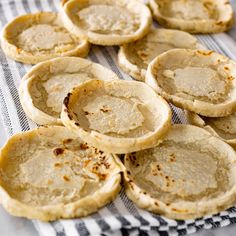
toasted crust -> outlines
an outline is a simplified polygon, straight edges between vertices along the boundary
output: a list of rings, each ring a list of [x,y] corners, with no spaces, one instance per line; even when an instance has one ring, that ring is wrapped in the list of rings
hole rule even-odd
[[[111,0],[72,0],[63,5],[62,11],[64,23],[68,30],[80,37],[85,37],[90,43],[101,45],[118,45],[135,41],[141,38],[148,33],[152,23],[152,19],[150,11],[146,5],[134,0],[123,0],[119,1]]]
[[[146,83],[152,87],[161,95],[170,102],[178,107],[209,117],[222,117],[233,113],[236,106],[236,66],[235,62],[224,56],[212,51],[204,50],[174,49],[159,56],[150,63],[146,77]]]
[[[78,134],[83,139],[87,142],[102,150],[114,153],[125,153],[140,150],[151,147],[158,144],[169,129],[171,122],[171,112],[169,107],[165,100],[160,97],[149,87],[143,83],[131,81],[101,81],[91,80],[82,84],[70,92],[65,99],[61,115],[61,119],[64,125]]]
[[[215,33],[222,32],[226,31],[232,27],[233,23],[233,10],[231,6],[229,1],[221,0],[191,0],[187,2],[186,1],[158,0],[150,0],[149,5],[153,13],[154,18],[158,21],[158,23],[168,28],[178,29],[192,33]]]
[[[137,80],[144,81],[145,79],[146,71],[149,63],[157,56],[168,50],[176,48],[202,49],[205,49],[205,47],[197,41],[197,39],[191,35],[185,32],[176,30],[161,29],[157,29],[153,28],[145,37],[135,42],[129,44],[125,44],[121,46],[118,54],[118,61],[119,65],[124,71]]]
[[[204,117],[192,112],[186,111],[186,113],[187,119],[189,123],[203,128],[217,137],[221,139],[232,146],[232,147],[236,148],[236,130],[235,132],[236,126],[236,114],[234,113],[228,116],[219,118],[212,118]]]
[[[2,149],[0,155],[0,174],[1,172],[0,191],[1,203],[6,210],[11,214],[15,216],[22,216],[31,219],[37,219],[45,221],[50,221],[62,218],[70,218],[86,216],[94,212],[115,198],[121,188],[120,183],[121,179],[120,172],[120,167],[114,156],[97,150],[96,148],[90,147],[75,135],[69,131],[65,127],[57,126],[43,127],[13,136]]]
[[[65,29],[61,20],[59,14],[51,12],[41,12],[39,13],[29,14],[17,17],[11,22],[4,27],[2,34],[1,45],[3,50],[7,56],[17,61],[29,64],[36,64],[43,61],[53,58],[61,56],[78,56],[83,57],[87,56],[90,48],[88,41],[80,38],[70,33]]]
[[[73,57],[63,57],[49,60],[41,63],[33,67],[23,78],[20,85],[19,92],[20,100],[23,108],[28,117],[38,124],[43,125],[61,124],[60,116],[63,99],[72,88],[89,79],[100,79],[109,80],[118,79],[116,74],[102,66],[85,59]]]
[[[215,214],[232,206],[235,204],[236,188],[236,155],[233,149],[227,144],[212,135],[203,129],[194,126],[186,125],[174,125],[161,145],[155,148],[125,155],[125,164],[126,170],[124,174],[126,192],[129,198],[133,201],[140,207],[152,212],[160,214],[169,218],[182,220],[198,218],[210,214]]]

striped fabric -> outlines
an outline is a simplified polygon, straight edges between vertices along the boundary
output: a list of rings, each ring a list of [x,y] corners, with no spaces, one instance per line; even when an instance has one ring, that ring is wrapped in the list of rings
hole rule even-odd
[[[97,213],[85,218],[72,220],[61,220],[50,223],[45,223],[34,220],[33,222],[41,236],[52,236],[107,235],[183,235],[196,232],[201,229],[208,229],[225,226],[236,223],[236,208],[232,208],[217,215],[213,216],[207,216],[198,220],[176,221],[167,219],[147,212],[136,207],[126,196],[123,189],[116,200],[108,205]],[[8,59],[0,48],[0,59],[1,63],[0,72],[0,109],[3,122],[8,136],[10,136],[15,133],[35,128],[35,124],[27,118],[19,101],[18,88],[21,79],[31,66],[25,65]],[[0,27],[2,27],[16,16],[27,13],[41,11],[59,11],[59,0],[0,0]],[[236,43],[233,41],[236,40],[236,30],[231,30],[228,35],[224,33],[215,35],[198,36],[198,39],[209,48],[226,55],[236,60]],[[88,59],[97,62],[114,71],[121,79],[130,80],[131,78],[121,71],[117,65],[117,47],[103,47],[93,46]],[[172,106],[174,123],[187,123],[182,111]]]

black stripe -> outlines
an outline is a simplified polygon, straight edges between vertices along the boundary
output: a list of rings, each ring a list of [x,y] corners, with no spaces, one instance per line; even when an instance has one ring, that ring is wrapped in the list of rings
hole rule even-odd
[[[57,9],[55,5],[53,0],[47,0],[50,7],[53,12],[57,12]]]
[[[103,232],[111,230],[111,228],[109,224],[104,220],[98,212],[94,214],[91,216],[91,217],[95,219],[96,223],[97,223],[101,230],[101,232]]]
[[[138,230],[139,232],[139,236],[148,236],[150,234],[146,233],[148,232],[140,229]]]
[[[15,2],[13,1],[9,1],[9,5],[12,13],[14,14],[12,15],[16,17],[18,14],[18,13],[15,6]]]
[[[4,124],[6,125],[8,133],[8,135],[13,135],[13,130],[9,114],[7,107],[6,102],[3,95],[1,87],[0,88],[0,102],[2,114]]]
[[[81,222],[76,222],[75,224],[75,228],[76,228],[78,233],[80,234],[78,235],[85,236],[89,236],[90,234],[87,228],[84,223],[85,222],[79,221]]]
[[[113,46],[113,48],[116,53],[117,55],[119,51],[119,46]]]
[[[164,231],[160,231],[159,234],[161,236],[169,236],[168,232]]]
[[[187,234],[187,230],[185,229],[180,229],[182,230],[177,230],[177,232],[178,232],[180,236],[186,235]]]
[[[22,4],[24,8],[24,9],[27,13],[31,13],[28,2],[26,1],[28,0],[22,0]]]
[[[104,56],[105,59],[108,63],[112,71],[116,73],[117,74],[119,78],[124,80],[125,79],[121,73],[120,72],[117,66],[116,67],[116,63],[113,60],[110,54],[107,49],[108,48],[103,47],[99,47],[99,48]]]
[[[125,193],[124,189],[122,189],[120,193],[122,201],[130,213],[139,221],[140,221],[141,226],[148,226],[151,224],[141,216],[135,207],[135,206],[128,198]]]
[[[153,216],[160,224],[160,226],[159,227],[163,226],[167,226],[168,224],[161,216],[154,214],[152,214],[152,218]]]
[[[227,210],[227,212],[234,213],[236,212],[236,207],[231,207],[231,208]]]
[[[56,235],[59,236],[66,236],[65,231],[63,227],[63,226],[60,221],[53,221],[55,222],[51,222],[51,224],[56,232]]]
[[[13,100],[14,104],[15,105],[17,114],[19,118],[20,125],[22,130],[25,131],[30,129],[29,125],[27,121],[27,118],[22,108],[21,103],[20,103],[17,89],[14,83],[14,79],[11,71],[7,62],[6,56],[5,55],[2,51],[2,48],[0,51],[0,60],[2,67],[3,72],[4,74],[4,78],[8,87]],[[4,10],[2,5],[0,2],[0,12],[2,12],[2,14],[0,14],[0,19],[3,24],[4,24],[8,21],[7,20],[4,14]]]
[[[121,232],[122,236],[129,236],[130,235],[128,230],[123,228],[122,227]]]
[[[115,215],[117,220],[120,221],[122,226],[125,227],[129,226],[131,225],[129,221],[126,218],[121,215],[120,214],[118,210],[113,202],[111,202],[111,203],[107,205],[108,210],[114,215]]]
[[[43,11],[43,8],[40,0],[34,0],[36,6],[39,11]]]
[[[90,60],[96,63],[100,63],[100,61],[99,61],[97,56],[96,55],[91,48],[88,58],[89,57]]]

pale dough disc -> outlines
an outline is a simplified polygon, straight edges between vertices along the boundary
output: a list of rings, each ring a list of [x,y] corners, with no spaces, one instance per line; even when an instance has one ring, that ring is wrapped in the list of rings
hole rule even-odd
[[[140,207],[173,219],[192,219],[201,217],[205,215],[214,214],[233,206],[236,202],[236,154],[232,148],[227,144],[201,128],[189,125],[174,125],[164,140],[158,147],[125,155],[125,167],[126,169],[124,174],[126,191],[128,197],[136,203]]]
[[[3,50],[7,56],[17,61],[29,64],[35,64],[53,58],[61,56],[75,56],[86,57],[89,51],[89,44],[86,40],[72,34],[64,27],[59,14],[51,12],[41,12],[38,13],[23,15],[16,18],[11,22],[5,26],[3,30],[1,44]]]
[[[230,115],[225,117],[213,118],[201,116],[197,114],[192,112],[186,111],[187,118],[189,122],[190,123],[197,126],[201,127],[212,133],[214,135],[220,138],[235,148],[236,148],[236,115],[235,111],[234,113]]]
[[[158,22],[160,24],[168,28],[178,29],[192,33],[213,33],[222,32],[228,30],[233,24],[233,10],[228,0],[165,0],[150,0],[149,3],[151,9],[152,9],[154,17]]]
[[[62,218],[73,218],[86,216],[96,211],[115,198],[119,191],[121,178],[120,174],[121,170],[118,160],[111,154],[105,153],[87,144],[66,128],[61,126],[51,126],[47,127],[41,127],[37,129],[23,133],[15,135],[9,139],[7,143],[2,149],[0,155],[0,193],[1,203],[6,210],[11,214],[15,216],[19,216],[46,221],[50,221]]]
[[[114,0],[72,0],[67,2],[62,6],[63,20],[65,25],[70,31],[76,35],[86,37],[89,42],[100,45],[118,45],[131,42],[141,38],[146,34],[147,34],[151,26],[152,20],[150,11],[146,5],[138,1],[132,0],[122,0],[118,1]]]
[[[177,48],[200,49],[204,49],[204,46],[199,43],[196,38],[186,32],[175,30],[161,29],[157,29],[153,28],[145,37],[135,42],[127,44],[121,46],[118,55],[118,62],[121,68],[136,80],[144,81],[145,79],[146,71],[149,63],[157,56],[169,50]]]
[[[165,100],[158,96],[150,87],[143,83],[131,81],[113,80],[115,81],[90,80],[73,89],[65,99],[62,111],[61,118],[64,125],[78,134],[84,140],[99,149],[113,153],[125,153],[139,150],[155,146],[159,143],[161,138],[166,134],[170,126],[171,118],[171,112],[169,107]]]
[[[146,77],[146,82],[151,86],[161,95],[170,102],[179,107],[209,117],[219,117],[226,116],[234,112],[236,105],[236,63],[232,61],[228,58],[215,52],[206,50],[174,49],[160,55],[150,63]]]
[[[49,60],[41,63],[33,67],[23,78],[21,82],[19,91],[20,99],[23,108],[28,117],[38,124],[42,125],[51,124],[61,124],[60,116],[63,100],[71,89],[88,80],[93,79],[100,79],[109,80],[118,79],[116,74],[102,66],[85,59],[74,57],[62,57]]]

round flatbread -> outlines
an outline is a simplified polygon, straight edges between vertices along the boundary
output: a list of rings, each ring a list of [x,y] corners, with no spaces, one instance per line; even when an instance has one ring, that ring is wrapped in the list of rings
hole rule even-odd
[[[235,148],[236,148],[236,114],[235,112],[229,116],[217,118],[213,118],[201,116],[195,113],[186,111],[187,119],[191,124],[201,127],[212,133],[214,135],[220,138]]]
[[[171,112],[169,106],[166,101],[157,95],[150,87],[143,83],[130,81],[113,80],[115,81],[90,80],[73,89],[65,99],[62,111],[61,118],[64,125],[78,134],[84,140],[99,149],[113,153],[126,153],[152,147],[158,144],[169,129],[171,124]]]
[[[118,79],[116,74],[102,66],[85,59],[73,57],[62,57],[49,60],[41,63],[33,67],[23,78],[20,85],[19,94],[21,103],[24,110],[28,117],[38,124],[42,125],[51,124],[61,124],[60,116],[63,100],[71,89],[88,80],[93,79],[100,79],[109,80]]]
[[[86,37],[89,42],[100,45],[120,45],[120,44],[132,42],[143,37],[150,30],[152,19],[150,11],[146,5],[134,0],[122,0],[118,1],[112,0],[72,0],[63,5],[63,20],[67,28],[76,35]]]
[[[127,44],[121,46],[118,55],[118,62],[121,68],[136,80],[144,81],[145,79],[146,71],[149,63],[157,56],[169,50],[176,48],[200,49],[204,49],[204,46],[199,43],[196,38],[186,32],[175,30],[161,29],[157,29],[153,28],[145,37],[133,43]]]
[[[16,18],[11,22],[5,26],[3,30],[1,44],[3,50],[7,56],[17,61],[29,64],[36,64],[43,61],[53,58],[61,56],[78,56],[83,57],[87,56],[89,49],[89,44],[86,39],[82,39],[70,33],[64,26],[59,15],[59,14],[51,12],[42,12],[38,13],[30,14],[20,16]]]
[[[228,30],[233,24],[233,10],[231,6],[229,1],[225,0],[166,0],[150,0],[149,3],[151,9],[152,9],[154,17],[160,24],[168,28],[178,29],[192,33],[213,33],[222,32]]]
[[[124,174],[126,191],[128,197],[140,207],[173,219],[191,219],[201,217],[205,215],[218,213],[219,211],[224,210],[232,206],[236,203],[236,155],[233,149],[227,144],[199,127],[188,125],[174,125],[162,143],[158,147],[125,155],[125,164],[126,170]]]
[[[173,49],[159,56],[152,61],[148,68],[146,78],[146,82],[151,86],[166,99],[178,107],[209,117],[219,117],[226,116],[234,112],[236,105],[236,63],[224,56],[212,51],[203,50]]]
[[[15,216],[21,216],[32,219],[37,219],[45,221],[50,221],[62,218],[70,218],[86,216],[96,211],[115,198],[121,188],[120,184],[121,178],[120,174],[121,170],[116,158],[112,154],[108,154],[88,145],[66,128],[61,126],[51,126],[49,127],[43,127],[13,136],[2,149],[0,155],[0,191],[1,203],[6,210],[11,214]]]

